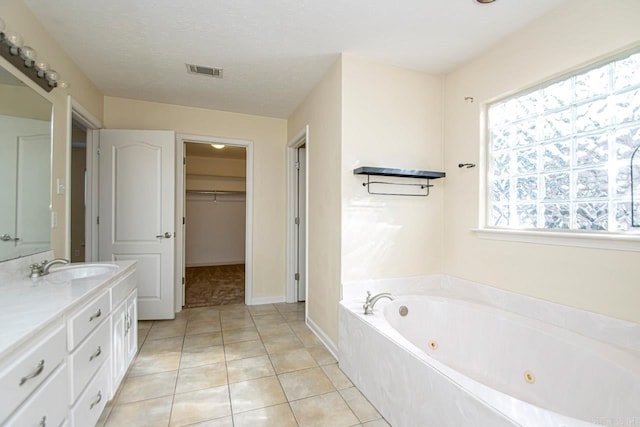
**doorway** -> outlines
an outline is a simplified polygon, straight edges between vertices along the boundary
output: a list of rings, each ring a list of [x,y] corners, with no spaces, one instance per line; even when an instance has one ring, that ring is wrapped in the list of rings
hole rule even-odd
[[[182,304],[184,308],[250,303],[251,265],[250,237],[251,181],[252,148],[250,142],[215,138],[179,135],[178,140],[178,153],[184,158],[178,165],[178,194],[182,193],[182,200],[178,202],[179,219],[182,223],[176,243],[183,247],[177,251],[176,263],[181,266],[182,280]]]
[[[243,304],[245,299],[246,181],[246,147],[223,144],[204,144],[193,142],[185,142],[185,237],[185,308],[238,304]]]
[[[69,185],[70,201],[70,262],[86,262],[86,257],[85,222],[86,210],[87,178],[87,128],[77,121],[72,119],[71,156],[71,161]]]
[[[287,144],[288,200],[287,229],[287,284],[286,301],[290,303],[306,301],[307,297],[307,234],[307,228],[308,157],[308,126]]]

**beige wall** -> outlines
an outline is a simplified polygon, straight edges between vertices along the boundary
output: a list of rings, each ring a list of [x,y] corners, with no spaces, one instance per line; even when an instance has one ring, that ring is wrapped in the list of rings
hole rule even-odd
[[[308,181],[308,231],[307,300],[309,318],[316,324],[337,344],[338,304],[340,297],[341,261],[341,146],[342,121],[341,112],[342,61],[338,60],[290,117],[288,121],[288,140],[293,139],[307,124],[309,128],[307,151],[309,161],[307,165]]]
[[[445,184],[445,273],[485,283],[516,292],[633,321],[640,322],[640,261],[640,255],[636,252],[553,246],[479,239],[470,229],[478,226],[480,168],[459,170],[454,166],[459,162],[481,162],[480,114],[483,103],[512,92],[520,90],[595,60],[640,41],[640,29],[637,18],[640,14],[640,3],[636,0],[617,0],[611,3],[592,0],[572,0],[521,31],[479,58],[447,76],[445,90],[445,167],[449,172]],[[475,97],[475,103],[469,104],[463,100],[468,96]]]
[[[30,87],[0,84],[0,115],[6,115],[18,117],[28,118],[45,121],[51,121],[51,103]]]
[[[353,169],[360,166],[373,166],[441,170],[443,161],[442,138],[442,79],[422,73],[377,63],[348,55],[343,55],[289,119],[288,134],[290,140],[309,124],[308,165],[309,186],[308,287],[309,317],[337,344],[338,316],[341,283],[358,280],[440,273],[442,269],[442,236],[443,192],[437,181],[430,197],[420,198],[384,196],[370,196],[362,185],[363,177],[353,176]]]
[[[419,197],[370,195],[362,185],[366,177],[353,175],[353,169],[362,166],[370,166],[439,171],[443,171],[442,120],[443,79],[420,72],[378,63],[348,55],[343,55],[342,204],[342,282],[442,273],[442,262],[443,180],[433,180],[429,197]],[[378,181],[405,182],[413,184],[424,180],[372,177]],[[398,188],[377,186],[376,191],[397,191]]]
[[[102,119],[102,95],[99,91],[41,25],[21,0],[3,0],[0,4],[0,16],[5,22],[8,30],[16,30],[22,34],[26,44],[30,45],[38,52],[39,58],[45,60],[60,73],[62,80],[71,84],[69,89],[57,88],[44,96],[53,103],[53,166],[52,170],[53,182],[58,178],[66,179],[67,161],[69,154],[67,131],[69,120],[67,112],[67,95],[74,97],[81,105],[97,118]],[[68,256],[68,232],[66,228],[67,210],[67,195],[58,195],[52,192],[52,208],[58,215],[58,227],[52,230],[52,246],[57,256]],[[8,63],[4,60],[0,63],[6,67]],[[26,79],[22,74],[18,74]]]
[[[285,268],[285,166],[286,120],[280,119],[157,103],[110,97],[104,97],[104,124],[105,128],[163,130],[172,130],[182,133],[251,140],[254,148],[253,207],[253,298],[284,296],[285,292],[284,272]]]

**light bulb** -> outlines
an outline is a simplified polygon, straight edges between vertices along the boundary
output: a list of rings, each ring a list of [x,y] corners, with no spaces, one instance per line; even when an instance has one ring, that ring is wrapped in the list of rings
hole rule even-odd
[[[20,51],[20,55],[25,62],[25,66],[29,67],[29,68],[34,66],[35,61],[37,58],[37,54],[35,50],[31,47],[29,46],[24,46]]]
[[[19,50],[23,45],[24,41],[22,36],[18,33],[11,33],[6,36],[7,43],[9,44],[10,48],[10,53],[13,55],[18,55],[19,51]]]
[[[70,87],[70,84],[67,82],[62,82],[60,83],[59,83],[58,87],[66,89]]]
[[[49,84],[49,86],[53,86],[54,88],[57,84],[58,79],[59,81],[59,73],[56,71],[51,69],[46,72],[46,78]]]
[[[47,71],[49,67],[47,63],[43,61],[37,61],[34,66],[37,71],[37,74],[39,78],[44,78]]]
[[[211,144],[212,147],[216,149],[222,149],[226,146],[223,144]]]

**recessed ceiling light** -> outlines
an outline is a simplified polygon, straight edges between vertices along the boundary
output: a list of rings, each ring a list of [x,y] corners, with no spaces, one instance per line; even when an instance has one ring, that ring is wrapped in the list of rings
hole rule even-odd
[[[211,144],[212,147],[216,149],[221,149],[225,148],[225,145],[223,144]]]
[[[495,0],[475,0],[477,3],[482,4],[487,4],[495,2]]]

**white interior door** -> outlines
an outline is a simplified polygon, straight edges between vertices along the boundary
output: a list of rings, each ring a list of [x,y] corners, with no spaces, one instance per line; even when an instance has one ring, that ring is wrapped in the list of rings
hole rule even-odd
[[[139,319],[174,319],[174,258],[175,162],[174,133],[169,131],[100,130],[99,175],[100,198],[99,203],[99,259],[104,261],[137,259],[138,313]]]
[[[298,301],[306,301],[306,166],[306,147],[297,148],[298,175],[297,184],[297,191],[298,195],[297,200],[297,229],[297,251],[298,277]]]

